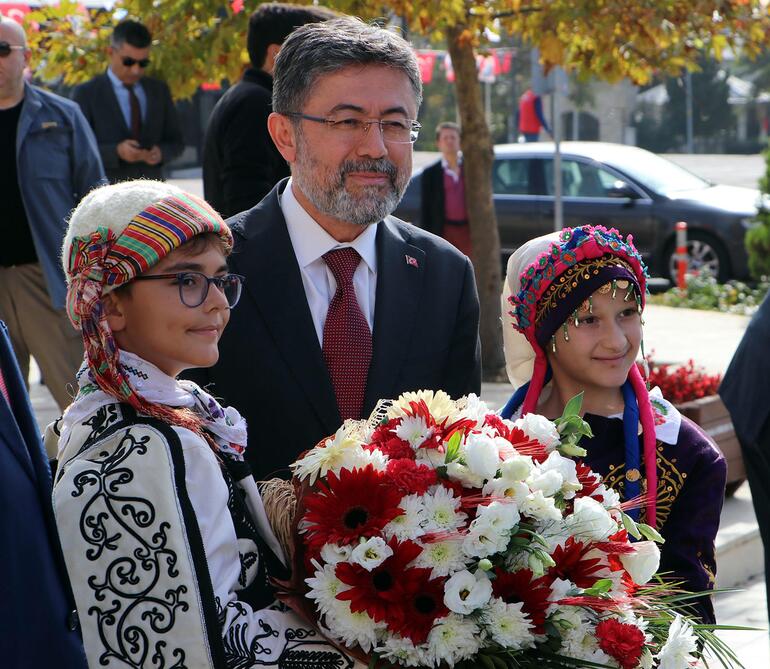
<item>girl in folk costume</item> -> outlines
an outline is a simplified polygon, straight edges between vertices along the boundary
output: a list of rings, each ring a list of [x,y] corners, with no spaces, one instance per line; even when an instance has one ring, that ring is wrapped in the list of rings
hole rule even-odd
[[[222,407],[196,384],[174,378],[185,368],[214,365],[218,357],[218,340],[241,291],[241,277],[227,273],[226,256],[233,242],[227,225],[205,202],[163,182],[137,181],[99,188],[85,197],[72,215],[62,254],[68,282],[68,311],[73,324],[82,331],[87,358],[78,375],[79,393],[59,423],[59,467],[53,492],[56,520],[78,609],[89,666],[219,668],[286,665],[350,667],[354,664],[284,607],[275,603],[268,576],[287,577],[282,551],[269,526],[257,487],[243,458],[247,426],[236,410]]]
[[[714,543],[718,528],[726,478],[725,459],[708,437],[661,396],[657,388],[649,393],[636,362],[642,340],[642,312],[645,304],[646,270],[630,238],[623,239],[616,230],[585,226],[554,233],[527,242],[510,257],[502,300],[506,362],[509,379],[517,389],[501,413],[507,418],[532,412],[551,418],[560,416],[568,400],[582,391],[584,416],[594,435],[579,444],[588,451],[584,461],[627,501],[643,496],[644,504],[630,513],[658,530],[666,540],[661,549],[661,572],[668,572],[689,591],[703,591],[713,588],[716,565]],[[694,605],[701,620],[714,622],[711,598],[702,597]]]

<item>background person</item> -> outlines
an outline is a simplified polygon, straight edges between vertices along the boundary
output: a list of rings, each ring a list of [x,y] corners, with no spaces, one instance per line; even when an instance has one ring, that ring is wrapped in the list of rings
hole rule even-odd
[[[333,12],[322,7],[275,3],[263,3],[250,17],[247,38],[247,45],[251,66],[245,71],[241,80],[225,92],[214,108],[208,123],[204,144],[203,167],[204,197],[224,217],[231,216],[254,206],[282,179],[289,176],[289,166],[273,143],[267,128],[267,120],[272,110],[273,71],[276,57],[286,37],[296,28],[307,23],[322,21],[337,15]]]
[[[719,388],[719,393],[728,409],[739,440],[750,487],[752,500],[763,544],[768,606],[770,611],[770,402],[770,367],[767,356],[767,350],[770,343],[770,296],[766,296],[751,320],[735,352]]]
[[[163,179],[163,167],[182,152],[184,144],[175,107],[168,86],[162,81],[144,75],[150,63],[152,40],[149,30],[141,23],[131,20],[123,20],[115,27],[108,50],[109,64],[106,72],[75,88],[72,98],[78,103],[91,126],[97,139],[101,156],[110,182],[140,178]]]
[[[23,28],[14,21],[2,18],[0,25],[0,186],[3,194],[3,240],[0,246],[0,319],[5,320],[24,380],[28,379],[30,354],[35,357],[47,386],[61,410],[71,401],[67,386],[72,383],[83,354],[80,338],[67,320],[64,307],[66,289],[59,259],[67,218],[76,204],[91,188],[104,182],[104,174],[93,134],[76,104],[24,82],[24,71],[31,57]]]
[[[462,158],[460,150],[461,133],[459,124],[448,122],[442,122],[437,126],[436,133],[437,146],[442,155],[441,159],[425,168],[422,174],[421,185],[421,227],[446,239],[467,256],[471,256],[471,239],[466,206]]]
[[[260,665],[351,668],[353,664],[292,612],[276,606],[268,577],[288,578],[280,547],[270,529],[255,482],[243,460],[247,425],[234,408],[224,408],[192,382],[177,382],[176,375],[188,367],[212,365],[217,359],[219,338],[240,295],[240,277],[227,274],[226,258],[233,238],[220,217],[202,200],[169,185],[145,180],[104,187],[88,195],[73,213],[62,253],[69,280],[68,305],[73,322],[82,330],[87,360],[78,377],[80,392],[59,423],[59,467],[53,497],[63,550],[80,616],[89,666],[180,666],[201,668],[238,669]]]
[[[553,134],[544,116],[542,108],[542,100],[540,96],[534,93],[531,89],[527,89],[521,97],[519,101],[518,118],[518,125],[520,134],[526,142],[535,142],[539,140],[540,131],[542,127],[552,138]]]
[[[406,390],[442,389],[455,397],[480,390],[479,307],[472,267],[468,259],[443,240],[390,216],[410,179],[421,87],[418,65],[410,45],[400,36],[349,17],[301,26],[288,37],[276,60],[270,135],[291,168],[292,177],[279,183],[259,205],[231,219],[236,247],[229,263],[232,271],[246,276],[245,294],[223,340],[220,360],[212,369],[196,371],[191,377],[240,408],[252,430],[247,456],[258,480],[280,471],[288,476],[288,465],[325,436],[333,434],[345,418],[368,416],[380,398],[394,398]]]
[[[30,667],[59,667],[63,669],[86,669],[86,662],[57,535],[51,505],[51,474],[21,373],[16,361],[6,326],[0,320],[0,569],[4,575],[0,588],[0,656],[5,669],[26,669]]]
[[[584,463],[604,477],[606,484],[617,491],[623,502],[639,498],[646,490],[655,490],[633,514],[658,529],[666,541],[661,547],[660,570],[690,593],[713,589],[716,571],[715,545],[726,480],[726,460],[699,427],[684,417],[656,391],[649,394],[636,362],[642,339],[642,313],[646,288],[646,270],[634,245],[615,231],[589,225],[529,240],[510,257],[503,297],[505,355],[509,378],[517,390],[503,410],[502,417],[535,412],[553,420],[561,415],[568,400],[583,391],[583,411],[594,436],[579,443],[587,452]],[[715,622],[711,598],[702,596],[691,604],[703,622]]]

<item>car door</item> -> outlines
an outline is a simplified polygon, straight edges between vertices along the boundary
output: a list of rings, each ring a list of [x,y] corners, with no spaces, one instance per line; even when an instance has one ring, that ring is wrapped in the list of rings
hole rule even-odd
[[[507,156],[497,156],[493,164],[492,175],[493,191],[502,253],[507,256],[526,241],[540,234],[537,201],[538,190],[543,191],[542,178],[538,179],[535,173],[535,160],[529,157]]]
[[[575,227],[586,224],[599,225],[609,228],[616,228],[625,235],[632,234],[636,246],[643,255],[648,256],[653,249],[656,235],[652,215],[652,201],[644,189],[631,182],[609,167],[587,158],[565,155],[562,159],[562,182],[564,227]],[[546,196],[538,198],[541,227],[553,230],[554,209],[553,160],[549,158],[542,161],[544,175]],[[612,197],[609,193],[619,180],[632,187],[635,197]]]

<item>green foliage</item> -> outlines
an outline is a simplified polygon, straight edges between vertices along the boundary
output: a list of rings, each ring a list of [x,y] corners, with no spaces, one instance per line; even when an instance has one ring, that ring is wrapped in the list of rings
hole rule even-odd
[[[715,310],[729,313],[750,315],[755,311],[770,287],[770,281],[764,277],[754,288],[743,282],[732,280],[720,285],[714,277],[708,275],[700,275],[691,278],[688,282],[686,291],[682,292],[677,288],[673,288],[661,294],[649,296],[648,303],[666,306],[706,310]]]

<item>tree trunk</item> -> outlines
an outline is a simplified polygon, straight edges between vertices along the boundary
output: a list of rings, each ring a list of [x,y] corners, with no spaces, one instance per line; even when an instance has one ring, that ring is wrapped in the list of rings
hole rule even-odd
[[[473,251],[473,259],[481,309],[480,331],[484,380],[498,380],[504,367],[502,340],[500,299],[502,283],[500,242],[492,194],[492,167],[494,156],[491,136],[486,122],[473,47],[469,40],[463,39],[464,25],[457,25],[448,30],[448,47],[456,79],[455,84],[462,129],[463,168],[466,200]]]

